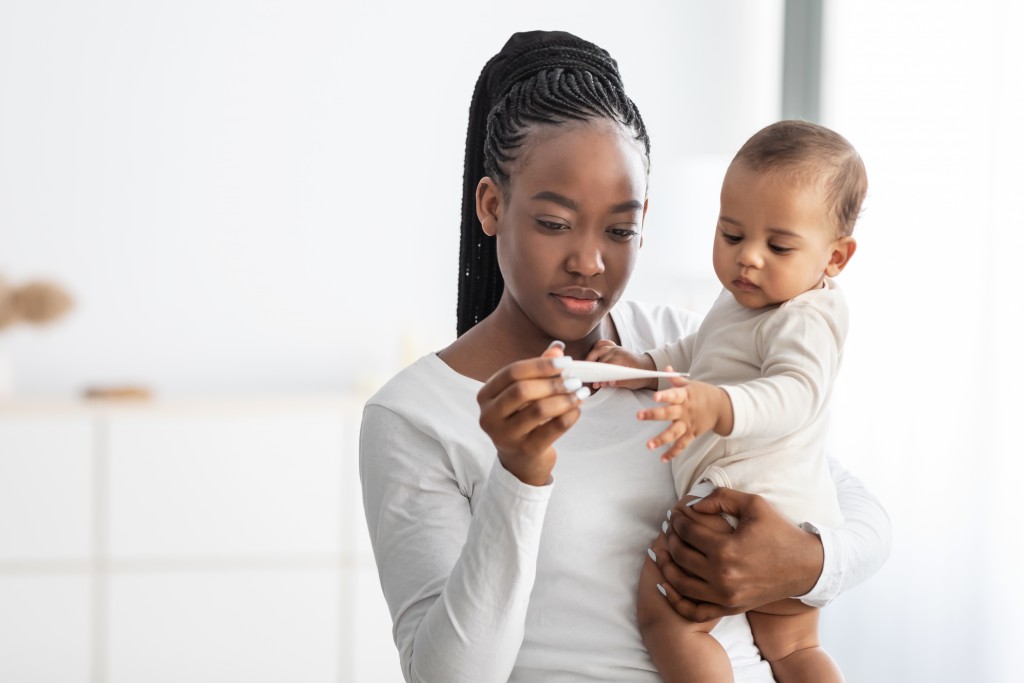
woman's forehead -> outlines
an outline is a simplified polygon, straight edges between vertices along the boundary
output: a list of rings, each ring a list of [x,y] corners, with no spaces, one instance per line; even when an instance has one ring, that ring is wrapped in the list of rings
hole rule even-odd
[[[531,128],[523,144],[522,151],[509,170],[509,177],[513,186],[525,189],[541,186],[556,186],[567,190],[575,188],[581,190],[595,186],[619,188],[619,192],[642,196],[646,194],[646,162],[642,145],[625,127],[615,121],[600,119],[559,125],[537,125]]]

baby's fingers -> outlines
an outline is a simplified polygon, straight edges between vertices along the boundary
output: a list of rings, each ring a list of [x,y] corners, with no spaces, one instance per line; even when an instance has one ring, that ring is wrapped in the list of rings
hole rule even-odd
[[[652,450],[664,445],[674,442],[678,442],[686,437],[689,431],[688,426],[684,423],[680,421],[675,421],[665,430],[647,442],[647,447]],[[663,455],[662,460],[667,461]]]
[[[586,355],[585,360],[590,361],[599,361],[610,353],[618,349],[620,347],[614,342],[607,339],[601,339],[596,342],[588,354]]]
[[[653,400],[660,403],[665,403],[680,404],[685,402],[689,395],[689,390],[684,386],[680,386],[655,392],[652,396]],[[682,378],[671,378],[675,380]]]
[[[664,453],[660,457],[661,462],[669,462],[683,452],[688,444],[693,440],[693,435],[689,433],[676,440],[671,447]]]
[[[671,377],[667,379],[673,387],[685,387],[689,382],[688,378],[684,377]],[[667,365],[664,369],[668,372],[675,372],[675,371],[672,365]],[[656,398],[655,400],[661,400]]]
[[[638,411],[637,415],[638,419],[644,420],[663,421],[676,421],[684,417],[685,410],[683,406],[675,405],[667,405]]]

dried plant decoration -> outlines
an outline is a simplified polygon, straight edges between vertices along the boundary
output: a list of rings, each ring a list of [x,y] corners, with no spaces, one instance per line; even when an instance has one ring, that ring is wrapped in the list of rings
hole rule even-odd
[[[16,287],[0,275],[0,330],[21,323],[44,325],[61,317],[72,307],[73,301],[69,294],[60,286],[55,283],[43,280],[28,282]]]

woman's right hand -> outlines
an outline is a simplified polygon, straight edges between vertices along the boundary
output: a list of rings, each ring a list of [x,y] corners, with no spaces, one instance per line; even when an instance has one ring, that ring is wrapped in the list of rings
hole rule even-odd
[[[563,355],[563,347],[557,342],[549,346],[542,356],[512,363],[490,377],[479,392],[477,398],[480,408],[480,425],[495,445],[500,462],[508,471],[526,484],[537,486],[547,485],[557,456],[552,444],[577,421],[580,415],[579,405],[590,393],[577,378],[562,378],[561,371],[569,359]]]

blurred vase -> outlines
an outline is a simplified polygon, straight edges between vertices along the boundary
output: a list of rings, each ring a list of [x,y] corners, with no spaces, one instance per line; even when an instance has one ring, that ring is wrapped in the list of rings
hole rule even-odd
[[[9,400],[13,398],[14,389],[13,384],[13,368],[11,362],[5,354],[0,353],[0,401]]]

